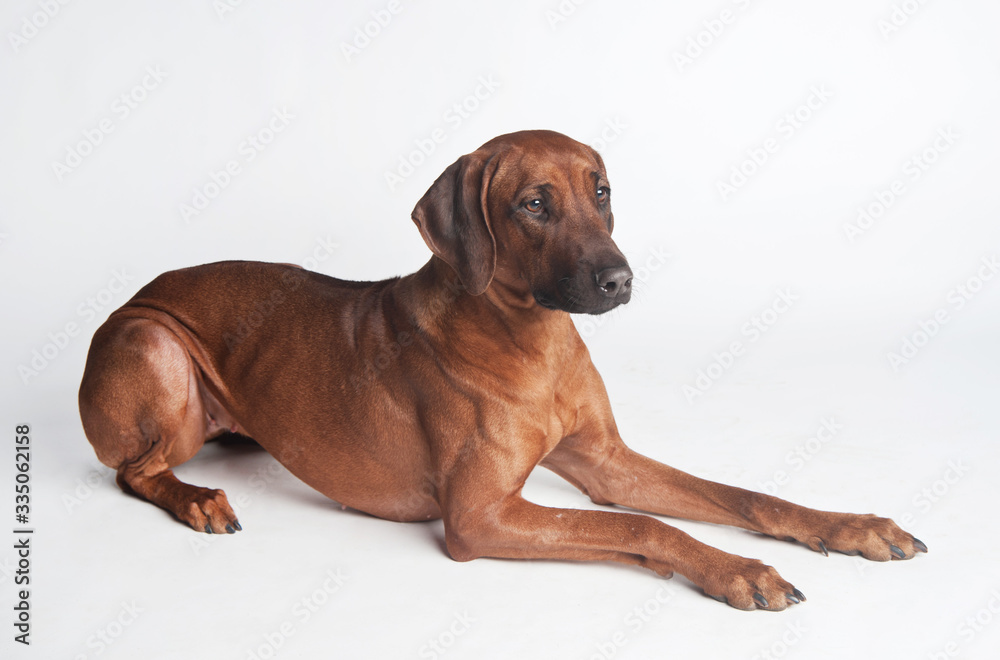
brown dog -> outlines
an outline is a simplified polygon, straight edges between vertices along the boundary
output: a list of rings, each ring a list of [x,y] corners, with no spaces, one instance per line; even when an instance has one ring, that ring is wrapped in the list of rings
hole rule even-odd
[[[651,517],[618,512],[546,508],[522,499],[521,489],[530,472],[541,463],[573,483],[597,503],[619,505],[663,515],[736,526],[804,544],[825,554],[830,549],[879,561],[910,558],[927,547],[886,518],[810,510],[776,498],[699,479],[630,451],[618,433],[605,389],[569,313],[602,313],[630,300],[632,272],[611,237],[613,219],[605,167],[597,152],[556,132],[530,131],[498,137],[448,167],[417,204],[412,216],[434,257],[413,275],[375,283],[342,281],[279,263],[223,262],[166,273],[142,289],[95,333],[79,395],[84,430],[102,462],[116,469],[121,489],[157,504],[198,530],[217,534],[241,529],[224,493],[179,482],[170,469],[192,457],[206,440],[229,430],[251,436],[305,483],[346,506],[399,522],[443,518],[448,552],[458,561],[490,557],[610,560],[645,566],[665,577],[679,571],[712,596],[737,608],[780,610],[805,598],[770,566],[714,549]]]

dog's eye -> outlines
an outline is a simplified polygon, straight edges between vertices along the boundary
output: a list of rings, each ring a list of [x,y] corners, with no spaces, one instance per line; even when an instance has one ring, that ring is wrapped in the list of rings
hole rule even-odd
[[[537,213],[543,210],[543,202],[539,199],[532,199],[523,206],[528,210],[533,213]]]
[[[606,201],[610,194],[610,188],[603,186],[597,189],[597,200],[602,203]]]

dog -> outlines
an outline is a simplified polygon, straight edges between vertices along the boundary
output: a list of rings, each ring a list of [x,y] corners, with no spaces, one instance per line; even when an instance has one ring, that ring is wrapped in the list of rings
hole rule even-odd
[[[616,561],[645,567],[666,578],[679,572],[712,597],[740,609],[780,610],[805,600],[804,594],[764,563],[717,550],[652,517],[623,511],[562,509],[539,506],[522,498],[521,489],[534,467],[544,465],[576,486],[595,503],[736,527],[800,543],[826,555],[831,550],[875,560],[908,559],[928,548],[887,518],[808,509],[774,497],[700,479],[631,451],[620,438],[604,385],[569,315],[604,313],[630,301],[633,273],[612,237],[611,191],[602,157],[591,148],[553,131],[525,131],[499,136],[447,167],[417,203],[411,216],[433,256],[416,274],[378,282],[342,281],[286,264],[230,261],[177,270],[160,275],[110,316],[94,335],[78,396],[83,429],[101,462],[115,469],[121,489],[158,505],[195,529],[209,533],[233,533],[242,529],[223,491],[183,484],[170,469],[192,458],[206,441],[229,431],[253,438],[299,479],[342,505],[397,522],[443,519],[447,551],[457,562],[483,557]]]

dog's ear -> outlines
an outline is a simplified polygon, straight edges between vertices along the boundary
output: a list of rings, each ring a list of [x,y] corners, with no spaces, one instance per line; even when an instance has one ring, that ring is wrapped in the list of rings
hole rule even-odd
[[[488,213],[487,196],[490,182],[497,166],[497,158],[478,152],[461,157],[441,174],[415,206],[412,217],[426,243],[433,253],[451,266],[469,293],[475,296],[483,293],[492,281],[496,265],[496,245]]]

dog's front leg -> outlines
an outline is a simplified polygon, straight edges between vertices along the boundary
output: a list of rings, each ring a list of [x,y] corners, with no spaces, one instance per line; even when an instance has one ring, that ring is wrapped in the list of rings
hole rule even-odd
[[[879,561],[912,558],[917,552],[927,552],[927,547],[889,519],[867,514],[835,513],[806,508],[775,497],[698,478],[632,451],[618,439],[589,440],[582,434],[556,448],[546,459],[547,466],[576,484],[597,503],[616,504],[661,515],[739,527],[778,538],[798,541],[823,554],[831,550]]]
[[[772,568],[757,560],[732,555],[699,542],[683,532],[645,515],[542,507],[520,497],[520,484],[489,483],[491,478],[504,476],[510,465],[486,464],[451,474],[442,492],[442,505],[448,551],[455,560],[465,561],[480,557],[582,560],[610,560],[646,567],[667,578],[676,570],[703,589],[706,594],[740,609],[781,610],[804,599],[803,595]]]

